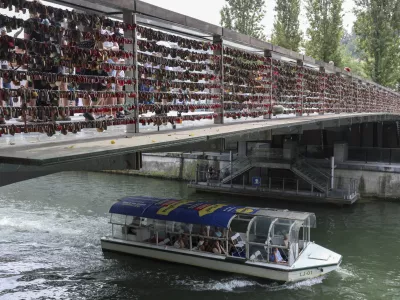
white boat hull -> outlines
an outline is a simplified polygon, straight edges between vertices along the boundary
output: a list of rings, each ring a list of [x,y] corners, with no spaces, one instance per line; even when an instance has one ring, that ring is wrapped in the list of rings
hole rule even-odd
[[[209,253],[176,249],[175,247],[159,246],[116,239],[107,237],[101,239],[102,249],[106,251],[120,252],[150,258],[205,268],[232,273],[235,273],[278,281],[291,282],[298,281],[321,276],[334,270],[339,266],[341,259],[336,263],[315,267],[297,269],[282,265],[268,264],[248,261],[238,258],[234,258],[216,255]]]

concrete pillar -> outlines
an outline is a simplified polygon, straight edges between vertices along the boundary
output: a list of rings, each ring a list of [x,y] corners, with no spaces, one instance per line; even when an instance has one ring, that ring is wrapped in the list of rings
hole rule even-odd
[[[334,156],[335,162],[339,162],[338,163],[347,161],[348,159],[348,144],[344,142],[340,143],[335,143],[334,146]]]
[[[383,123],[381,122],[376,122],[378,123],[374,123],[374,144],[373,146],[378,148],[382,148],[383,146]]]
[[[296,154],[297,145],[297,141],[289,140],[285,140],[283,146],[283,158],[286,160],[290,160],[294,158]]]
[[[241,157],[246,157],[247,155],[247,142],[245,141],[239,141],[238,144],[238,156]]]
[[[361,142],[361,147],[373,147],[374,128],[372,123],[364,123],[362,124],[361,125],[361,138],[362,144]]]

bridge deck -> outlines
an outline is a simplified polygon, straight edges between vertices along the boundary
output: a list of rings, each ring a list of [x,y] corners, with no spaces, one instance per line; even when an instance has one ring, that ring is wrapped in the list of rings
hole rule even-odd
[[[11,143],[0,143],[0,163],[41,165],[74,160],[83,160],[87,158],[98,158],[130,153],[139,151],[144,152],[156,149],[162,151],[165,147],[176,146],[222,138],[260,132],[267,130],[300,126],[339,120],[337,126],[350,124],[356,120],[362,122],[393,119],[399,116],[382,113],[364,113],[355,113],[353,114],[329,114],[309,117],[281,118],[251,122],[242,122],[233,124],[211,125],[187,129],[147,133],[141,133],[128,136],[120,131],[104,134],[97,134],[89,139],[58,139],[28,144],[16,141]],[[181,151],[185,151],[184,146]]]

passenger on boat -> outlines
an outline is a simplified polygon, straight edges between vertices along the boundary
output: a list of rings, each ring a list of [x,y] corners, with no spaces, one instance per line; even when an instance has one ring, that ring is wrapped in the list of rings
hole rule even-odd
[[[136,227],[140,226],[140,217],[133,217],[132,221],[130,225],[132,226],[136,226]],[[132,227],[129,228],[129,233],[131,233],[135,235],[136,235],[136,228]]]
[[[288,234],[287,233],[284,237],[284,244],[287,249],[288,247],[288,242],[289,242],[288,238]]]
[[[212,241],[206,240],[205,241],[203,246],[205,246],[204,249],[205,252],[209,252],[213,253],[213,246]]]
[[[181,234],[175,242],[174,245],[175,249],[176,248],[182,249],[189,248],[189,240],[186,234]]]
[[[208,236],[207,231],[207,226],[205,226],[201,225],[198,233],[200,236]]]
[[[222,237],[222,230],[221,232],[220,228],[216,227],[215,229],[214,236],[220,238]]]
[[[204,238],[202,237],[200,237],[197,243],[197,247],[196,245],[195,250],[200,250],[200,248],[204,243]]]
[[[199,251],[203,251],[203,252],[207,251],[209,244],[208,246],[208,241],[207,239],[202,242],[204,243],[201,243],[201,239],[199,243],[199,247],[198,249]]]
[[[213,245],[212,252],[216,254],[226,254],[226,252],[220,244],[218,240],[216,240]]]
[[[180,249],[184,249],[185,247],[185,243],[183,237],[183,235],[179,235],[179,238],[175,241],[174,246],[176,248]]]
[[[273,262],[281,264],[285,264],[287,263],[282,257],[278,249],[279,248],[274,248],[273,247],[272,252],[271,258],[273,258],[272,261]]]

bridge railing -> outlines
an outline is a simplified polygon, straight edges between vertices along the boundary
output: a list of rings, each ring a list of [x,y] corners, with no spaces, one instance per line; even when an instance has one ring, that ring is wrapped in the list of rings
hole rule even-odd
[[[78,51],[73,50],[75,40],[85,36],[88,42],[93,41],[90,25],[75,37],[53,42],[63,49],[64,58],[47,61],[46,56],[61,56],[56,46],[52,53],[37,53],[34,59],[26,61],[19,59],[25,53],[23,47],[16,49],[16,45],[23,45],[25,40],[17,34],[14,43],[6,43],[11,51],[17,51],[18,58],[9,61],[10,67],[0,70],[0,76],[6,84],[0,87],[0,135],[33,132],[52,136],[56,134],[72,134],[83,130],[91,130],[100,134],[112,126],[124,125],[121,129],[134,134],[151,126],[152,130],[186,128],[194,125],[218,124],[277,117],[300,117],[309,115],[351,113],[389,113],[400,112],[399,95],[391,90],[360,78],[330,65],[268,43],[210,24],[171,12],[136,0],[130,1],[109,1],[109,11],[113,13],[118,6],[123,12],[124,22],[116,24],[114,20],[105,19],[104,25],[114,26],[119,33],[110,38],[119,45],[111,52],[105,52],[105,44],[77,43]],[[97,56],[90,68],[106,72],[88,75],[88,66],[84,61],[88,52]],[[93,9],[93,3],[81,0],[78,13],[84,15]],[[26,28],[27,20],[23,18],[16,23]],[[26,49],[30,54],[41,42],[35,42],[32,49]],[[43,11],[50,11],[42,5],[38,4]],[[73,15],[65,12],[69,19],[73,20]],[[6,7],[9,1],[0,1]],[[101,5],[103,11],[106,0]]]

